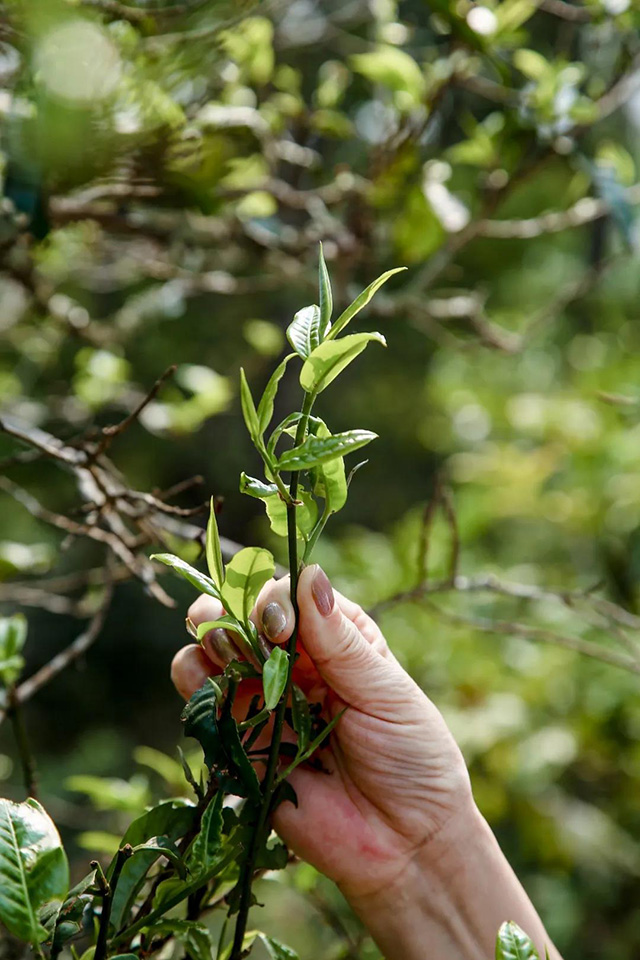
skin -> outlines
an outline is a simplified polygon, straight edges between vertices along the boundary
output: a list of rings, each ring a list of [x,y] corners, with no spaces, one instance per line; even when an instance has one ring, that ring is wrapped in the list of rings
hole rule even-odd
[[[514,920],[534,939],[543,957],[545,944],[552,960],[561,960],[536,913],[474,803],[469,777],[461,752],[436,707],[397,662],[376,623],[360,607],[331,589],[323,572],[316,565],[302,571],[298,587],[300,656],[294,677],[312,701],[321,703],[327,717],[347,707],[321,755],[323,769],[298,768],[290,778],[298,797],[298,807],[283,802],[275,812],[273,826],[293,852],[336,882],[389,960],[483,960],[493,954],[496,933],[503,920]],[[172,680],[183,697],[189,698],[208,676],[220,672],[224,662],[206,639],[202,647],[191,643],[180,650],[172,663]],[[295,623],[287,577],[264,586],[252,618],[260,629],[266,605],[277,602],[284,612],[284,629],[272,641],[285,644]],[[214,599],[202,595],[188,611],[195,625],[218,618],[223,610]],[[249,688],[236,706],[240,715],[255,690]]]

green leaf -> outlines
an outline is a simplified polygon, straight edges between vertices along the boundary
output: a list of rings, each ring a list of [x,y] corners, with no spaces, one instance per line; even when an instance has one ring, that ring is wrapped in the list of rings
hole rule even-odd
[[[208,805],[202,817],[200,829],[190,849],[187,862],[189,868],[195,876],[207,870],[214,861],[220,849],[222,830],[222,805],[224,796],[222,790],[218,790],[214,797]]]
[[[261,800],[261,789],[256,773],[244,750],[235,720],[228,711],[223,711],[219,721],[219,728],[224,751],[227,757],[230,771],[240,782],[244,786],[251,801],[258,804]]]
[[[399,267],[385,272],[375,280],[363,291],[359,295],[343,312],[337,319],[330,330],[327,335],[327,339],[335,339],[338,335],[346,326],[371,300],[379,288],[392,276],[407,269],[406,267]]]
[[[247,429],[254,443],[258,443],[260,436],[260,432],[258,416],[243,367],[240,370],[240,391],[242,412]]]
[[[240,476],[240,492],[259,499],[263,499],[278,494],[278,488],[276,484],[266,483],[258,479],[249,476],[243,471]]]
[[[223,561],[216,516],[215,506],[213,497],[211,497],[210,504],[210,511],[206,534],[206,556],[209,572],[211,577],[220,588],[223,583],[225,575],[225,570]]]
[[[222,599],[226,609],[246,625],[261,589],[275,572],[275,564],[272,554],[263,548],[248,547],[237,552],[227,566],[225,582],[221,591]]]
[[[287,364],[295,354],[288,354],[274,371],[267,384],[259,403],[257,411],[258,425],[260,436],[262,436],[269,425],[273,416],[274,402],[279,384],[285,372]]]
[[[69,873],[67,859],[56,827],[42,806],[31,798],[20,804],[0,798],[0,920],[14,936],[33,945],[37,945],[47,939],[48,932],[38,919],[39,911],[53,901],[64,901],[68,891]]]
[[[497,960],[539,960],[539,956],[532,941],[522,929],[515,923],[510,921],[502,924],[497,935],[495,956]]]
[[[217,684],[208,678],[200,689],[195,692],[184,709],[182,715],[185,735],[195,738],[200,744],[204,753],[205,764],[210,769],[219,762],[223,754],[217,723],[217,710],[218,702],[221,697],[221,691]]]
[[[153,554],[150,558],[168,566],[189,582],[200,591],[216,598],[220,599],[220,592],[213,581],[205,575],[180,558],[172,554]]]
[[[362,352],[370,342],[374,341],[386,346],[386,341],[380,333],[361,333],[349,335],[339,340],[327,340],[314,349],[303,365],[300,375],[300,383],[304,390],[310,393],[318,393],[322,391]]]
[[[144,853],[152,854],[153,859],[150,858],[149,866],[160,856],[164,856],[172,863],[181,879],[186,878],[187,870],[184,861],[174,843],[167,836],[156,836],[149,839],[133,848],[133,854]]]
[[[297,311],[292,322],[287,329],[287,336],[296,353],[303,359],[307,359],[312,352],[324,339],[330,326],[322,322],[321,308],[314,303]]]
[[[164,937],[171,934],[183,945],[188,956],[196,960],[211,960],[214,949],[211,932],[204,924],[196,921],[173,918],[167,918],[155,924],[149,931],[150,937],[157,936]]]
[[[309,435],[301,445],[284,452],[278,461],[278,465],[281,470],[305,470],[350,453],[362,447],[377,438],[376,434],[369,431],[357,429],[324,437]]]
[[[136,848],[155,837],[163,836],[174,842],[187,833],[193,825],[196,814],[196,807],[187,800],[177,798],[165,801],[148,810],[130,824],[121,841],[120,846],[128,844]],[[129,858],[124,865],[114,896],[110,919],[114,928],[119,929],[127,918],[148,870],[157,859],[158,854],[151,850],[138,852],[138,856]],[[110,876],[115,864],[115,859],[110,865],[106,875]]]
[[[298,751],[301,753],[307,749],[311,732],[311,718],[308,700],[300,687],[296,684],[292,684],[292,696],[291,705],[293,726],[294,730],[298,736]]]
[[[314,527],[317,518],[318,508],[313,498],[308,491],[303,488],[299,488],[297,493],[296,516],[296,525],[298,536],[304,540],[307,539]],[[288,533],[287,506],[278,494],[265,499],[265,506],[273,532],[278,536],[286,537]]]
[[[330,279],[324,256],[323,246],[320,242],[319,263],[319,294],[320,316],[320,338],[322,341],[328,332],[331,325],[331,317],[333,309],[333,299]]]
[[[252,930],[247,932],[244,936],[242,946],[243,956],[248,956],[251,949],[257,941],[261,942],[265,947],[270,960],[299,960],[298,954],[292,949],[278,941],[256,930]],[[229,944],[220,955],[220,960],[229,960],[231,952],[231,944]]]
[[[27,621],[23,614],[16,614],[12,616],[0,618],[0,681],[6,686],[12,685],[18,678],[24,666],[24,659],[21,655],[27,636]]]
[[[298,753],[293,761],[279,777],[279,781],[284,781],[301,763],[306,762],[328,737],[341,718],[347,708],[347,706],[332,718],[314,740],[310,742],[304,750],[299,749]]]
[[[315,467],[312,475],[313,493],[324,498],[328,502],[330,513],[335,513],[343,507],[347,500],[348,488],[343,457],[337,457]],[[325,439],[332,435],[324,423],[320,422],[313,430],[315,436]]]
[[[285,649],[279,646],[275,646],[263,667],[263,686],[265,705],[268,710],[273,710],[278,703],[286,687],[289,669],[289,657]]]
[[[426,84],[424,73],[415,59],[399,47],[388,44],[379,44],[375,49],[365,53],[351,55],[350,64],[356,72],[361,74],[373,83],[381,85],[396,93],[396,105],[404,110],[419,106],[424,96]]]

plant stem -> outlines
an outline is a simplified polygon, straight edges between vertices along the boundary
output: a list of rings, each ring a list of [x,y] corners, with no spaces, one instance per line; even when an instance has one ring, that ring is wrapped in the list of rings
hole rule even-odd
[[[30,746],[25,724],[21,704],[14,686],[8,692],[8,712],[10,716],[23,774],[24,785],[28,796],[37,799],[38,790],[36,761]]]
[[[102,892],[102,909],[94,956],[94,960],[106,960],[108,949],[108,935],[110,918],[114,894],[123,868],[126,861],[132,854],[131,844],[127,844],[118,850],[114,867],[110,881],[107,880],[97,860],[90,863],[98,873],[97,879]]]
[[[299,571],[298,563],[296,512],[295,502],[297,498],[299,475],[295,470],[291,476],[287,506],[287,525],[290,580],[290,595],[295,614],[295,623],[287,648],[289,658],[287,684],[275,711],[271,744],[262,786],[262,801],[256,822],[249,851],[242,872],[240,901],[230,960],[241,960],[251,900],[252,885],[256,862],[273,801],[281,742],[296,650],[298,626],[297,588]],[[315,394],[305,393],[301,417],[298,423],[295,439],[295,446],[300,445],[304,439]]]

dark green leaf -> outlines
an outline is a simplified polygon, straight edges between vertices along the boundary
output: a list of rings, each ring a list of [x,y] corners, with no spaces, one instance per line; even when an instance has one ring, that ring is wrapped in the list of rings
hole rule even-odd
[[[338,341],[332,340],[326,340],[314,349],[305,361],[300,374],[300,383],[304,390],[314,394],[322,391],[366,348],[369,343],[374,341],[386,346],[386,341],[380,333],[361,333],[347,336]]]
[[[241,407],[246,426],[254,444],[259,440],[260,434],[258,416],[243,367],[240,372]]]
[[[260,785],[255,770],[246,754],[239,735],[236,722],[229,712],[224,712],[219,721],[219,728],[224,751],[226,755],[230,771],[244,786],[250,799],[255,803],[259,803],[261,799]]]
[[[308,701],[304,693],[297,684],[292,684],[292,705],[291,703],[293,727],[298,736],[298,750],[303,753],[308,746],[311,730],[311,719]]]
[[[280,780],[285,780],[301,763],[306,762],[328,737],[341,718],[347,708],[345,707],[328,723],[313,741],[309,744],[305,750],[299,751],[293,761],[280,776]]]
[[[155,936],[164,937],[171,934],[183,945],[188,956],[195,960],[211,960],[214,948],[211,932],[204,924],[196,921],[173,918],[167,918],[155,924],[148,932],[151,937]]]
[[[321,310],[318,305],[314,304],[303,308],[296,313],[292,322],[287,329],[287,336],[295,351],[302,359],[306,360],[314,350],[324,339],[330,326],[322,322],[321,315]]]
[[[377,438],[377,434],[364,430],[353,430],[340,433],[327,437],[318,437],[311,435],[300,445],[284,452],[279,459],[278,465],[281,470],[301,470],[313,468],[323,463],[345,455],[358,449]]]
[[[319,325],[321,342],[329,331],[331,324],[331,317],[333,309],[333,300],[331,284],[324,255],[322,243],[320,243],[319,262],[319,295],[320,317]]]
[[[36,945],[47,939],[48,932],[39,920],[39,913],[44,906],[54,901],[64,901],[68,893],[69,873],[67,859],[56,827],[42,806],[31,798],[21,804],[0,798],[0,919],[12,934],[25,942]]]
[[[204,593],[214,597],[220,600],[220,593],[214,582],[208,577],[180,558],[172,554],[153,554],[150,559],[156,560],[170,567],[199,590]]]
[[[288,363],[295,354],[289,354],[283,359],[269,379],[259,403],[257,411],[258,425],[260,436],[262,436],[269,425],[273,416],[274,402],[280,381],[284,374]]]
[[[221,591],[222,599],[226,609],[246,625],[262,587],[273,575],[275,571],[275,565],[272,554],[265,549],[254,547],[247,547],[237,552],[227,566],[225,582]]]
[[[265,705],[268,710],[273,710],[278,703],[286,687],[289,669],[289,657],[285,649],[279,646],[275,646],[263,667],[263,686]]]
[[[206,534],[206,556],[209,572],[211,577],[220,589],[224,581],[225,574],[216,516],[215,506],[213,496],[210,501],[210,512]]]
[[[193,825],[196,813],[196,807],[184,799],[171,799],[163,802],[147,811],[132,822],[125,833],[120,845],[131,844],[134,848],[154,837],[165,836],[174,842],[187,833]],[[134,901],[148,871],[159,855],[151,850],[139,853],[125,862],[114,896],[111,914],[111,923],[115,929],[120,928],[128,916]],[[110,865],[107,875],[111,875],[115,862],[115,858]]]
[[[174,843],[167,836],[156,836],[149,839],[133,848],[133,854],[144,853],[153,855],[153,859],[151,863],[160,856],[166,857],[176,869],[176,871],[183,880],[186,877],[187,871],[184,861]]]
[[[205,763],[209,769],[218,763],[223,753],[217,723],[217,707],[221,689],[209,679],[193,695],[184,709],[182,714],[185,735],[195,738],[203,748]]]
[[[222,812],[223,794],[222,789],[218,791],[208,805],[202,817],[200,829],[190,849],[187,863],[194,876],[206,871],[214,861],[220,849],[222,829]]]
[[[334,339],[346,326],[371,300],[379,288],[393,275],[406,270],[406,267],[400,267],[385,272],[375,280],[363,291],[359,295],[343,312],[337,319],[327,335],[327,339]]]
[[[515,922],[506,922],[501,925],[496,942],[496,949],[495,954],[496,960],[539,960],[539,956],[532,941]]]

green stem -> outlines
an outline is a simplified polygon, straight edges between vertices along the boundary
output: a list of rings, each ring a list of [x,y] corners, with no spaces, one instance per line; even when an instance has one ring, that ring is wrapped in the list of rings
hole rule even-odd
[[[106,960],[108,949],[108,933],[114,894],[124,865],[133,852],[130,844],[127,844],[118,851],[110,881],[108,882],[97,861],[92,861],[91,865],[97,870],[97,881],[101,889],[102,897],[102,909],[94,956],[94,960]]]
[[[273,802],[282,736],[296,650],[298,626],[297,588],[299,575],[298,562],[296,512],[295,502],[297,498],[299,475],[295,470],[291,476],[287,506],[287,525],[290,580],[290,595],[295,614],[295,623],[287,648],[289,659],[287,684],[275,712],[271,744],[262,786],[262,801],[253,833],[250,848],[242,871],[240,901],[230,960],[241,960],[251,901],[252,885],[256,862]],[[295,446],[300,445],[304,439],[315,394],[305,393],[302,414],[296,431]]]

